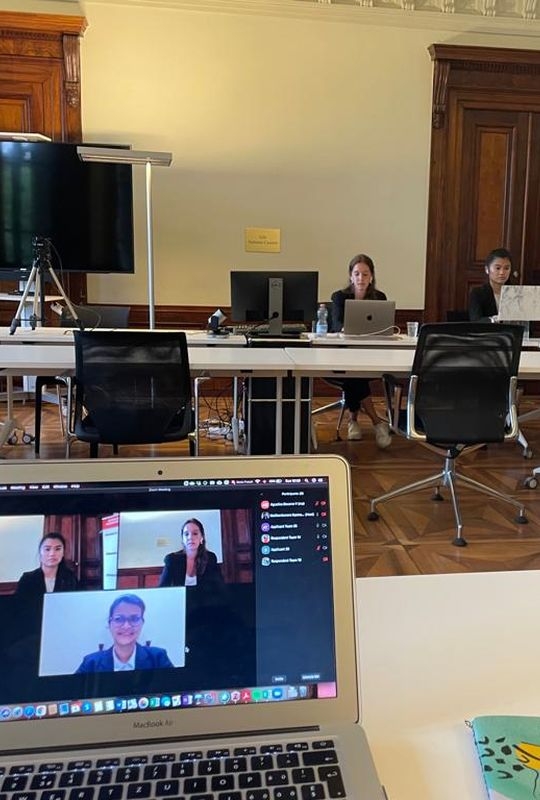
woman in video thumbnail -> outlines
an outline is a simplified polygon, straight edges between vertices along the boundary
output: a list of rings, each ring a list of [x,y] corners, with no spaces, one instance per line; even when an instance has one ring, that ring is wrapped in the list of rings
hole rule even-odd
[[[224,580],[215,554],[206,548],[204,526],[198,519],[193,518],[187,520],[182,527],[182,549],[176,552],[168,554],[164,560],[165,566],[162,572],[159,585],[163,587],[174,586],[199,586],[222,585]]]
[[[20,598],[40,597],[49,592],[62,592],[78,590],[78,582],[75,574],[65,563],[65,538],[58,532],[49,532],[41,539],[38,550],[40,565],[36,570],[23,573],[17,584],[16,593]]]
[[[148,645],[141,645],[137,641],[141,633],[144,622],[145,603],[137,595],[127,594],[116,598],[110,607],[108,622],[113,644],[110,648],[98,651],[85,656],[76,673],[87,673],[121,671],[145,669],[174,668],[165,649]]]

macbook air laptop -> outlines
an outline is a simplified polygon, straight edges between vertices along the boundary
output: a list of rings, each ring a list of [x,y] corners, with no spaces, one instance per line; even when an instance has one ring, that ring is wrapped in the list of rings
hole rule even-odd
[[[21,800],[128,800],[165,797],[204,800],[301,800],[324,798],[384,799],[360,720],[356,639],[350,477],[347,462],[336,456],[107,460],[0,463],[0,662],[0,797]]]
[[[396,334],[395,323],[395,301],[373,300],[362,300],[346,299],[345,303],[343,333],[347,336],[372,336],[376,335],[391,336]]]

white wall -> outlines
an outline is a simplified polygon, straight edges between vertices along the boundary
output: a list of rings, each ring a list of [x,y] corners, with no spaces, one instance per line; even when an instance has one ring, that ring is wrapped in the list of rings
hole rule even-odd
[[[0,583],[18,581],[23,572],[32,571],[40,565],[39,554],[39,544],[42,538],[44,530],[44,515],[29,515],[17,517],[3,515],[0,519],[0,543],[2,551],[2,559],[0,563]]]
[[[311,11],[293,16],[252,13],[224,13],[186,10],[181,3],[120,3],[113,0],[87,0],[82,4],[89,26],[82,41],[83,127],[87,140],[131,143],[135,148],[172,151],[174,158],[171,168],[153,168],[154,221],[157,304],[229,304],[228,272],[232,268],[303,267],[321,270],[321,300],[346,281],[348,260],[355,252],[366,251],[377,264],[379,286],[403,308],[423,308],[431,112],[432,64],[426,47],[435,42],[539,48],[538,22],[531,23],[529,36],[486,35],[442,30],[444,15],[402,12],[407,27],[361,23],[369,9],[324,8],[324,21],[320,20],[316,4],[296,3]],[[89,293],[91,301],[145,303],[146,293],[144,204],[144,169],[136,167],[137,270],[135,276],[90,277]],[[281,254],[245,254],[242,235],[246,226],[281,228]],[[481,28],[481,19],[471,17],[461,28]]]

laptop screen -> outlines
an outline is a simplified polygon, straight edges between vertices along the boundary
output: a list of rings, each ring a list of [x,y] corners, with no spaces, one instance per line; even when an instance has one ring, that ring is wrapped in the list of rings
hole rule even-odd
[[[0,537],[3,555],[0,565],[0,720],[11,722],[138,713],[160,709],[188,709],[335,698],[338,692],[335,649],[332,562],[333,519],[330,507],[329,477],[314,468],[274,470],[270,478],[261,461],[245,459],[246,472],[242,475],[241,458],[232,471],[223,458],[218,469],[187,478],[81,480],[81,467],[62,468],[69,480],[55,483],[44,463],[28,482],[0,483]]]

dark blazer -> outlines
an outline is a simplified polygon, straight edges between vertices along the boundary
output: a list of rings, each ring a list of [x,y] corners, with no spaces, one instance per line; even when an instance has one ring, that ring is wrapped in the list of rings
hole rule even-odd
[[[43,596],[46,592],[45,578],[41,566],[35,570],[23,573],[17,584],[16,593],[20,598],[38,598]],[[78,582],[74,572],[61,562],[58,567],[54,588],[54,592],[61,592],[74,591],[78,589]]]
[[[493,291],[489,282],[471,289],[469,297],[469,316],[471,321],[480,322],[490,322],[490,317],[497,315],[498,311]]]
[[[339,290],[333,293],[331,297],[332,306],[331,311],[331,332],[340,332],[343,327],[344,318],[345,300],[350,299],[355,299],[353,290],[352,289]],[[375,289],[372,297],[365,299],[386,300],[387,296],[379,290]]]
[[[165,565],[160,578],[159,587],[174,586],[184,586],[185,582],[187,565],[187,557],[183,550],[168,554],[163,561]],[[216,555],[211,551],[207,551],[208,560],[204,573],[197,575],[197,586],[223,585],[223,580],[221,570],[217,561]]]
[[[149,669],[174,668],[174,666],[170,660],[165,649],[151,646],[143,646],[136,642],[135,663],[135,670]],[[114,672],[113,646],[105,650],[95,652],[85,656],[81,664],[76,671],[76,673]]]

